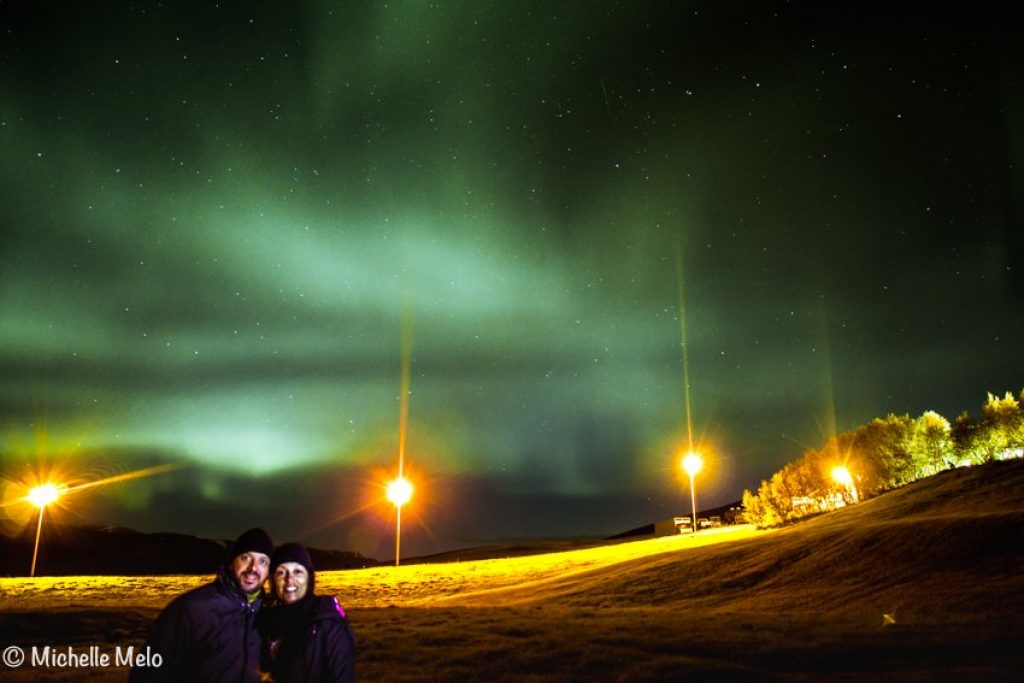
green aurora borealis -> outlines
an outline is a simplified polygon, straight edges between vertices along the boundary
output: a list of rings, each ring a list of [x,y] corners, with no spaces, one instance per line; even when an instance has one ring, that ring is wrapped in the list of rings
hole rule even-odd
[[[723,504],[827,436],[889,412],[976,412],[988,392],[1024,388],[1022,240],[1022,86],[1019,49],[1001,9],[943,12],[925,3],[893,8],[824,8],[816,3],[520,2],[390,3],[116,3],[4,2],[0,8],[0,458],[15,475],[53,446],[77,468],[119,471],[172,461],[191,464],[178,472],[114,487],[81,505],[74,520],[227,537],[256,522],[285,537],[386,556],[386,523],[354,514],[373,468],[394,466],[403,318],[413,330],[409,459],[434,492],[421,514],[429,534],[409,532],[410,553],[510,537],[613,533],[669,515],[684,503],[673,457],[685,434],[677,265],[682,260],[695,427],[716,454],[701,493],[708,504]]]

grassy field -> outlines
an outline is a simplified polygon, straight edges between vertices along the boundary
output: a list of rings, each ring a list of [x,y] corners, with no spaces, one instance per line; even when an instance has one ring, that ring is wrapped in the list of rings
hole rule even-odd
[[[1024,661],[1021,647],[1024,600],[1024,463],[1017,461],[947,472],[864,503],[771,533],[736,526],[690,536],[644,540],[541,555],[318,573],[318,590],[339,596],[357,634],[359,678],[364,681],[476,681],[849,680],[1017,680]],[[48,579],[0,579],[0,649],[12,644],[113,648],[142,642],[151,619],[172,596],[206,581],[207,577],[65,577]],[[125,670],[54,671],[36,667],[5,671],[5,680],[124,680]]]

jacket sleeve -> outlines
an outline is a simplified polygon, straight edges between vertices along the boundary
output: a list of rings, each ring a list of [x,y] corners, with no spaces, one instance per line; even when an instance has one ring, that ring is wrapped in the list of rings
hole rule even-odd
[[[191,627],[188,611],[183,601],[175,600],[162,611],[153,626],[145,646],[151,649],[152,653],[160,656],[160,666],[140,667],[133,667],[129,676],[129,683],[161,683],[182,680],[179,674],[181,663],[184,662],[190,647]]]
[[[323,681],[333,683],[352,683],[356,682],[355,665],[355,647],[354,636],[346,619],[338,621],[329,622],[330,626],[322,630],[321,634],[325,641],[323,645]]]

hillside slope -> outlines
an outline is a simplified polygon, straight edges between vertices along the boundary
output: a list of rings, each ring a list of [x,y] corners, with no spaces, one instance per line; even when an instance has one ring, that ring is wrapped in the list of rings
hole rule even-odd
[[[944,472],[860,504],[799,523],[772,533],[730,543],[635,559],[581,574],[448,598],[452,605],[529,604],[557,601],[564,605],[638,607],[698,606],[705,610],[793,609],[846,611],[867,609],[881,613],[901,608],[917,613],[956,610],[1001,610],[1008,601],[1024,607],[1024,575],[1018,570],[1024,553],[1024,461],[1016,460]]]

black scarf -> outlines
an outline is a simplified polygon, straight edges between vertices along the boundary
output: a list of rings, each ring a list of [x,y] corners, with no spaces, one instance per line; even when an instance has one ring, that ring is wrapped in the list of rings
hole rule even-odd
[[[260,610],[257,616],[256,626],[261,636],[271,641],[282,639],[295,640],[301,639],[311,626],[317,601],[317,597],[310,591],[300,600],[292,604],[278,603]]]

